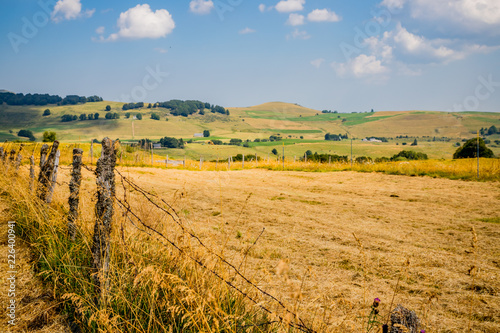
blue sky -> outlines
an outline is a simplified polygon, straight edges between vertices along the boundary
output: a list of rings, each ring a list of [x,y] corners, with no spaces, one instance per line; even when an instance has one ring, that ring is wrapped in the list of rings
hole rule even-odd
[[[196,0],[192,1],[154,0],[137,1],[55,0],[2,0],[0,4],[0,88],[16,92],[91,95],[97,94],[108,100],[128,102],[152,102],[173,99],[197,99],[228,107],[249,106],[271,101],[284,101],[322,110],[329,109],[344,112],[375,110],[433,110],[454,111],[469,110],[500,111],[500,2],[496,0],[367,0],[351,1],[329,0]]]

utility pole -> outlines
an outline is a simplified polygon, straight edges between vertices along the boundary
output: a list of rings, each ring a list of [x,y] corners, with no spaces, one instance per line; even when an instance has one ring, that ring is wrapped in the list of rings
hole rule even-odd
[[[479,129],[477,132],[477,178],[479,178],[479,156],[480,152],[479,143]]]

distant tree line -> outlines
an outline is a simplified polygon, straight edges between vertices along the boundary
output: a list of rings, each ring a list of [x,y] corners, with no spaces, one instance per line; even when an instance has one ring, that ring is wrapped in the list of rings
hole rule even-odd
[[[161,139],[160,140],[160,145],[161,143],[162,147],[171,148],[176,148],[183,149],[185,148],[185,144],[182,138],[181,139],[177,139],[172,137],[165,137]]]
[[[175,116],[182,116],[186,117],[193,114],[197,113],[197,112],[203,115],[205,108],[209,110],[213,113],[217,113],[229,115],[229,110],[227,110],[223,107],[218,105],[211,105],[210,103],[204,102],[197,100],[185,100],[187,101],[173,99],[169,101],[163,102],[158,102],[153,105],[153,108],[160,108],[158,107],[169,109],[171,114]]]
[[[488,128],[481,128],[480,130],[480,134],[483,136],[487,136],[496,134],[500,134],[500,131],[495,127],[497,126],[492,125],[491,127],[487,129]]]
[[[5,103],[9,105],[31,105],[42,106],[50,104],[65,105],[69,104],[74,105],[82,103],[83,104],[89,102],[98,102],[104,100],[98,96],[83,97],[85,96],[69,95],[64,98],[64,99],[57,95],[41,94],[26,94],[20,93],[2,92],[0,95],[0,104]]]
[[[99,118],[99,113],[92,113],[88,114],[80,114],[80,116],[74,115],[68,115],[68,114],[61,116],[61,122],[68,122],[75,121],[79,119],[80,121],[89,120],[98,120]],[[111,118],[107,118],[108,116],[108,114],[106,114],[106,120]]]
[[[348,135],[346,134],[332,134],[329,133],[325,134],[325,140],[334,141],[340,141],[344,139],[348,139]]]
[[[127,103],[122,106],[122,110],[127,111],[125,110],[136,109],[142,108],[144,107],[144,103],[143,102],[139,102],[137,103]]]

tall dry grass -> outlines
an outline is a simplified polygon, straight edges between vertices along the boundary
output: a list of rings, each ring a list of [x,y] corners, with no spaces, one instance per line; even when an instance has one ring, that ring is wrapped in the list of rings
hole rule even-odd
[[[271,319],[259,306],[252,306],[244,296],[228,286],[229,281],[255,300],[263,301],[253,287],[246,286],[222,265],[221,261],[194,244],[166,215],[160,213],[137,196],[118,188],[117,195],[127,199],[142,220],[150,227],[162,232],[180,248],[182,252],[168,246],[159,238],[148,232],[135,221],[134,223],[117,208],[113,225],[109,281],[109,292],[100,306],[96,306],[96,295],[91,277],[93,273],[91,247],[93,228],[95,218],[93,212],[95,188],[83,189],[81,203],[81,217],[78,222],[78,233],[74,242],[68,235],[67,225],[66,190],[56,194],[53,203],[49,206],[39,201],[28,189],[26,169],[17,176],[13,173],[0,177],[0,190],[3,200],[7,200],[17,221],[18,235],[28,241],[34,253],[36,273],[53,292],[55,298],[61,301],[63,311],[86,332],[279,332],[287,330],[288,326]],[[202,268],[193,258],[204,264]]]

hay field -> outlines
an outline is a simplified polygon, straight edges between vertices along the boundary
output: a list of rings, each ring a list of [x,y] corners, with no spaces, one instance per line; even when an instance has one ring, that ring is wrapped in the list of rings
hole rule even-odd
[[[401,304],[416,311],[428,332],[464,332],[470,323],[473,332],[498,332],[500,328],[500,213],[500,183],[478,182],[346,172],[328,173],[279,172],[256,170],[224,172],[169,170],[149,168],[120,168],[121,172],[144,188],[159,195],[172,204],[195,231],[209,243],[222,249],[226,257],[238,264],[243,261],[245,272],[261,286],[286,301],[292,307],[298,307],[303,317],[328,322],[339,331],[360,331],[373,297],[382,298],[382,314],[388,310],[397,284],[393,306]],[[94,187],[94,177],[87,172],[83,187]],[[472,248],[473,226],[477,234],[477,251]],[[58,196],[66,197],[66,187],[60,187]],[[67,171],[62,171],[62,182],[68,179]],[[242,253],[249,249],[249,254],[244,262]]]

